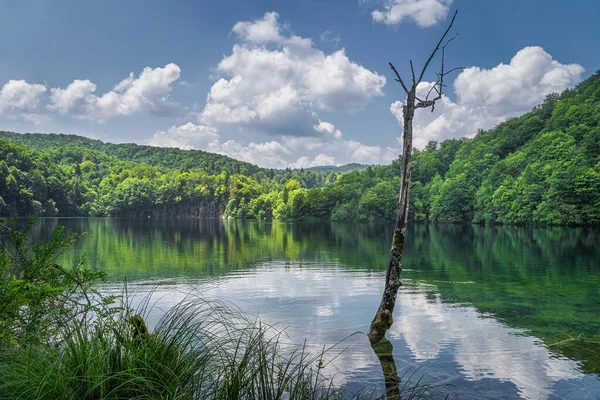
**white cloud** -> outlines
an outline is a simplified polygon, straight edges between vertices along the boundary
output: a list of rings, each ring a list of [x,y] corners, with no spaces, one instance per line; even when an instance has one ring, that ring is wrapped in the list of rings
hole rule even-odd
[[[334,125],[328,122],[320,122],[319,124],[314,127],[316,131],[327,134],[334,138],[338,139],[342,137],[342,132],[338,129],[336,129]]]
[[[308,156],[303,156],[288,166],[293,169],[306,168],[317,166],[323,166],[336,165],[335,159],[331,156],[323,153],[321,153],[311,159],[312,158]]]
[[[475,308],[446,304],[441,301],[439,294],[433,299],[425,293],[420,293],[414,290],[409,293],[400,293],[397,301],[399,310],[403,310],[388,333],[392,339],[404,339],[413,356],[420,361],[440,359],[445,347],[452,346],[452,356],[460,368],[461,373],[468,379],[475,381],[492,378],[514,384],[518,389],[520,396],[525,399],[548,399],[552,394],[552,388],[559,380],[580,379],[582,375],[576,362],[551,353],[545,346],[541,345],[539,339],[528,335],[521,330],[508,327],[494,319],[481,315]]]
[[[397,158],[399,153],[399,149],[388,146],[385,147],[365,145],[359,142],[352,140],[346,140],[343,144],[344,149],[348,155],[348,159],[358,163],[369,164],[387,164]]]
[[[222,142],[218,129],[204,125],[198,125],[188,122],[187,124],[179,126],[173,126],[165,131],[158,131],[149,139],[148,144],[155,146],[168,147],[175,147],[188,150],[193,149],[202,150],[210,152],[229,156],[233,158],[266,167],[279,168],[284,168],[289,164],[285,159],[291,155],[291,151],[279,142],[275,141],[260,143],[251,142],[246,146],[234,140],[229,140]]]
[[[445,19],[453,0],[386,0],[383,10],[376,10],[372,12],[372,17],[374,21],[384,23],[388,25],[398,25],[407,20],[412,20],[419,26],[423,28],[430,27],[437,24]]]
[[[172,126],[166,131],[160,131],[155,133],[148,143],[153,146],[166,147],[175,147],[183,149],[195,149],[208,150],[219,146],[219,135],[217,129],[201,125],[196,125],[188,123],[180,126]]]
[[[47,107],[53,111],[57,111],[62,114],[65,115],[71,112],[75,115],[86,115],[92,113],[98,98],[92,94],[96,91],[96,85],[88,80],[75,80],[64,89],[55,88],[51,89],[51,104]]]
[[[584,69],[579,64],[572,64],[564,65],[555,60],[540,47],[526,47],[521,50],[511,59],[510,64],[501,64],[489,70],[473,67],[465,70],[457,78],[454,83],[459,103],[474,107],[491,107],[498,108],[500,113],[505,115],[512,114],[516,111],[526,110],[541,101],[547,94],[560,91],[579,82]]]
[[[219,153],[230,156],[230,157],[255,164],[265,167],[278,168],[285,168],[289,163],[284,159],[291,154],[290,150],[277,141],[273,141],[261,143],[256,143],[252,142],[245,146],[233,140],[229,140],[222,144]]]
[[[37,126],[41,126],[49,124],[52,120],[53,118],[51,114],[29,113],[24,113],[20,115],[20,118],[24,120],[25,121]]]
[[[201,117],[201,122],[209,125],[232,124],[251,127],[268,134],[291,135],[298,136],[319,134],[315,128],[320,122],[316,112],[321,110],[353,112],[363,109],[375,96],[382,96],[386,78],[349,60],[343,49],[328,55],[314,47],[313,40],[282,32],[289,30],[279,25],[277,13],[266,13],[261,20],[237,23],[232,30],[241,41],[233,47],[232,54],[224,58],[218,65],[218,71],[223,77],[214,83],[207,97],[206,105]]]
[[[117,116],[124,116],[143,111],[148,111],[159,114],[168,113],[174,106],[169,96],[172,89],[171,85],[180,77],[181,69],[175,64],[171,63],[162,68],[154,68],[146,67],[137,78],[132,73],[118,84],[112,90],[100,96],[95,95],[97,86],[89,80],[75,80],[64,89],[58,88],[51,88],[51,103],[47,106],[50,110],[59,112],[60,114],[73,116],[77,118],[100,121]]]
[[[283,137],[283,144],[295,153],[317,152],[328,156],[335,160],[335,164],[344,164],[353,162],[367,164],[387,164],[398,157],[400,151],[399,147],[367,145],[354,140],[347,140],[340,137],[324,136],[315,138],[309,137]],[[295,162],[297,166],[308,167],[316,165],[310,157],[302,156]],[[323,165],[333,165],[331,163]]]
[[[278,42],[284,41],[280,33],[280,26],[277,20],[279,15],[274,12],[266,12],[263,18],[264,19],[251,22],[247,21],[236,23],[232,29],[232,31],[236,34],[243,40],[249,42],[261,43]]]
[[[196,149],[224,155],[264,167],[271,168],[285,168],[289,166],[293,168],[309,167],[323,165],[337,165],[353,162],[371,164],[384,164],[390,162],[398,157],[399,149],[390,147],[368,146],[356,141],[343,139],[342,132],[329,122],[321,121],[314,127],[319,136],[305,137],[283,136],[281,141],[272,140],[260,143],[252,142],[245,144],[235,140],[223,140],[217,129],[209,126],[190,123],[179,126],[173,126],[165,131],[158,131],[148,140],[148,144],[155,146],[170,147],[175,147],[183,149]]]
[[[525,47],[512,58],[509,64],[502,64],[490,69],[471,67],[460,73],[454,82],[454,88],[457,99],[456,103],[445,96],[437,103],[433,114],[428,110],[417,110],[413,124],[415,147],[422,148],[431,140],[441,141],[447,139],[466,136],[470,137],[475,135],[478,128],[488,129],[511,117],[517,116],[528,111],[534,106],[542,102],[546,95],[563,90],[578,84],[585,69],[577,64],[562,64],[555,60],[540,47]],[[390,111],[402,124],[402,101],[391,104]],[[425,96],[432,83],[421,83],[418,89],[419,96]]]
[[[0,90],[0,114],[9,113],[21,113],[35,110],[41,102],[43,96],[47,90],[45,86],[40,84],[30,84],[23,80],[9,80]]]

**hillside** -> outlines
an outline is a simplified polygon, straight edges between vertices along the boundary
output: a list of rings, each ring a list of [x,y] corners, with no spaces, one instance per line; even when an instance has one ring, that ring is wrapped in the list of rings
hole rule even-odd
[[[433,147],[417,154],[413,174],[414,188],[411,194],[414,205],[413,211],[416,218],[448,222],[474,221],[473,222],[522,224],[528,223],[553,224],[598,224],[600,220],[600,71],[572,90],[566,90],[561,95],[549,95],[542,104],[523,116],[509,120],[488,131],[481,131],[472,140],[464,140],[458,145],[452,161],[448,166],[443,142],[438,150]]]
[[[352,164],[327,171],[326,166],[298,172],[269,170],[210,153],[124,144],[111,144],[76,136],[31,134],[25,135],[2,132],[0,142],[0,215],[86,215],[171,216],[190,217],[203,215],[242,218],[275,219],[392,220],[396,213],[397,193],[400,181],[397,161],[387,166],[368,167]],[[600,223],[600,73],[596,73],[574,89],[548,96],[544,103],[518,118],[513,118],[487,131],[481,131],[472,139],[453,139],[440,143],[432,142],[422,151],[414,150],[411,196],[411,219],[447,222],[502,223],[506,224],[595,225]],[[342,174],[345,167],[358,169]]]
[[[8,140],[13,143],[23,145],[33,149],[64,148],[83,148],[106,154],[122,161],[131,161],[158,167],[175,168],[183,170],[202,169],[210,174],[219,173],[226,170],[230,173],[240,173],[246,175],[251,175],[261,171],[269,171],[255,165],[225,156],[206,152],[199,150],[183,150],[176,148],[165,148],[128,143],[122,144],[107,143],[77,135],[29,133],[23,134],[0,131],[0,137]]]
[[[597,72],[574,89],[548,96],[543,103],[524,115],[509,120],[487,131],[481,131],[472,139],[452,139],[441,143],[431,142],[423,151],[415,150],[413,156],[410,216],[413,220],[464,223],[566,225],[596,225],[600,223],[600,73]],[[292,200],[292,216],[297,219],[326,216],[335,220],[390,220],[395,217],[399,182],[399,167],[397,161],[388,166],[376,167],[343,175],[320,192],[307,190]]]

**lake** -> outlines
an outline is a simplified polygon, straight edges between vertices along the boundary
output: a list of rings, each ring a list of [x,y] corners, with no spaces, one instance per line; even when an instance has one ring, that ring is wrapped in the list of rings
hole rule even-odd
[[[422,379],[453,398],[597,399],[600,395],[600,231],[581,228],[537,228],[418,224],[409,226],[402,274],[403,280],[394,315],[394,324],[389,332],[399,373]],[[211,298],[225,299],[276,327],[285,328],[291,343],[302,343],[304,339],[317,350],[346,339],[327,367],[327,372],[335,375],[335,382],[352,390],[383,383],[380,365],[364,335],[347,336],[367,329],[381,298],[393,224],[298,223],[204,220],[73,219],[41,219],[32,234],[37,238],[47,238],[58,225],[66,225],[71,232],[87,232],[63,258],[66,263],[86,253],[88,265],[105,270],[109,278],[102,290],[118,291],[125,276],[131,291],[141,294],[154,290],[160,309],[176,303],[192,290]],[[563,342],[579,335],[585,340]]]

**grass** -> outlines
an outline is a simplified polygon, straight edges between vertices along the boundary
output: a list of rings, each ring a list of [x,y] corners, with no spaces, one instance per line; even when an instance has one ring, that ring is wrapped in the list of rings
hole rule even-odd
[[[128,309],[109,319],[93,321],[73,321],[68,325],[65,339],[50,346],[23,346],[4,350],[0,356],[0,399],[275,399],[335,399],[349,396],[333,386],[332,381],[321,373],[323,354],[311,355],[304,346],[283,350],[281,340],[281,333],[257,320],[252,320],[236,309],[219,302],[190,297],[165,313],[151,333],[145,327],[142,316],[134,314]]]
[[[0,315],[0,399],[91,399],[223,399],[266,400],[374,398],[376,389],[355,394],[334,387],[333,378],[324,374],[327,365],[344,351],[340,342],[318,352],[308,351],[308,345],[290,345],[281,340],[285,333],[248,316],[232,306],[191,295],[165,313],[151,331],[146,325],[149,316],[161,310],[150,304],[152,293],[134,298],[143,300],[134,308],[127,293],[127,284],[123,296],[104,296],[94,285],[102,276],[79,263],[71,270],[55,265],[56,255],[73,242],[73,236],[65,236],[63,229],[55,232],[54,239],[45,245],[35,245],[26,237],[26,232],[2,225],[0,231],[0,296],[5,300]],[[394,398],[400,393],[404,399],[428,398],[422,384],[412,385],[410,377]]]
[[[340,354],[340,343],[316,353],[308,351],[306,344],[289,347],[281,338],[284,333],[247,316],[239,310],[222,302],[190,296],[164,314],[150,333],[143,321],[153,308],[149,304],[149,295],[135,313],[128,307],[118,314],[95,320],[74,320],[66,323],[64,339],[48,345],[19,346],[0,350],[0,399],[159,399],[278,400],[309,399],[313,400],[375,398],[376,388],[366,389],[359,393],[350,393],[333,385],[332,378],[322,373],[329,362]],[[427,387],[418,382],[414,384],[411,377],[402,380],[399,396],[403,399],[425,399],[431,397]]]

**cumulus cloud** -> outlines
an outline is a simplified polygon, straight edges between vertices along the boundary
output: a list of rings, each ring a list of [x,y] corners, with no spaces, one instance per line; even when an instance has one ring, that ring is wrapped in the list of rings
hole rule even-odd
[[[86,115],[91,113],[97,101],[97,97],[92,93],[96,91],[96,85],[88,80],[75,80],[64,89],[56,88],[51,89],[51,104],[47,107],[53,111],[57,111],[64,115],[71,112],[75,115]]]
[[[9,80],[0,90],[0,114],[9,113],[24,113],[35,110],[38,106],[47,90],[45,86],[40,84],[30,84],[23,80]]]
[[[563,90],[578,84],[585,69],[577,64],[562,64],[555,60],[540,47],[525,47],[512,58],[509,64],[502,64],[490,69],[472,67],[464,70],[456,78],[453,85],[456,95],[456,102],[445,96],[437,104],[433,113],[419,109],[415,114],[413,125],[415,147],[423,148],[431,139],[439,141],[456,137],[474,136],[479,128],[488,129],[511,117],[517,116],[528,111],[534,106],[542,102],[546,95]],[[402,124],[402,101],[391,104],[390,110],[397,120]],[[432,84],[424,82],[419,85],[417,92],[419,96],[425,96]]]
[[[376,10],[372,12],[372,17],[374,21],[390,25],[398,25],[407,20],[411,20],[419,26],[423,28],[430,27],[437,24],[445,19],[453,0],[386,0],[382,10]]]
[[[364,109],[374,97],[383,95],[383,88],[386,82],[385,78],[350,60],[343,49],[327,54],[316,48],[312,40],[294,35],[288,26],[280,25],[278,13],[269,12],[260,20],[240,22],[234,25],[232,32],[240,40],[233,48],[231,55],[227,56],[218,64],[217,71],[221,76],[210,89],[200,120],[203,125],[243,127],[269,135],[277,135],[281,139],[245,145],[233,140],[215,142],[211,145],[218,148],[217,152],[264,166],[280,168],[290,166],[294,168],[336,164],[346,162],[385,163],[397,157],[393,150],[376,146],[365,146],[357,142],[344,139],[341,131],[332,124],[319,118],[319,111],[352,112]]]
[[[188,123],[180,126],[171,126],[168,130],[156,132],[149,141],[150,145],[162,147],[177,147],[185,150],[196,149],[208,150],[212,147],[218,147],[220,137],[217,129],[203,125],[196,125],[192,123]]]
[[[252,142],[245,146],[233,140],[228,140],[222,144],[219,153],[247,162],[265,167],[278,168],[284,168],[289,164],[285,159],[291,155],[291,151],[277,141],[272,141],[261,143],[256,143]]]
[[[318,152],[333,157],[336,164],[344,164],[352,162],[367,164],[386,164],[397,158],[400,152],[400,146],[394,147],[390,146],[366,145],[358,141],[342,138],[341,131],[339,136],[324,135],[316,138],[310,137],[283,137],[282,141],[284,145],[295,153]],[[302,167],[309,167],[315,165],[310,157],[302,157],[295,162]]]
[[[298,136],[318,134],[319,119],[317,112],[321,110],[354,112],[363,109],[375,96],[382,96],[386,78],[348,59],[344,49],[328,54],[316,48],[311,39],[296,36],[278,22],[278,13],[266,13],[261,20],[237,23],[232,30],[240,42],[233,47],[232,53],[220,62],[216,70],[223,76],[211,87],[200,121],[207,125],[232,124],[251,127],[268,134],[291,135]]]
[[[179,79],[181,70],[176,64],[171,63],[162,68],[153,68],[147,67],[136,77],[132,73],[118,84],[110,91],[100,96],[95,95],[97,86],[89,80],[75,80],[65,88],[52,88],[48,110],[56,111],[63,115],[70,115],[77,118],[100,121],[117,116],[125,116],[142,111],[148,111],[159,114],[165,114],[174,107],[169,97],[173,82]]]
[[[336,165],[335,160],[332,156],[327,155],[323,153],[321,153],[316,156],[312,158],[308,156],[303,156],[293,163],[289,164],[289,167],[293,169],[306,168],[317,166],[327,166]]]
[[[232,29],[232,32],[238,35],[243,40],[249,42],[263,43],[274,42],[281,42],[285,39],[280,34],[281,27],[278,23],[278,14],[274,12],[266,12],[263,18],[264,19],[251,22],[247,21],[236,23]]]
[[[382,164],[390,162],[398,157],[399,149],[391,147],[369,146],[353,140],[347,140],[343,138],[342,132],[329,122],[320,121],[314,128],[319,134],[312,137],[282,136],[281,141],[273,140],[260,143],[252,142],[245,144],[235,140],[223,140],[217,129],[206,125],[189,123],[179,126],[173,126],[164,131],[157,131],[148,141],[148,145],[202,150],[227,156],[268,168],[303,168],[322,165],[339,165],[351,162],[370,164]]]
[[[517,387],[522,399],[546,399],[552,396],[552,388],[559,380],[580,379],[582,375],[576,362],[551,353],[538,339],[518,329],[508,327],[494,319],[481,315],[475,308],[446,304],[442,302],[439,294],[419,293],[414,290],[409,293],[399,293],[397,302],[402,313],[396,318],[399,323],[393,325],[389,332],[390,337],[395,339],[402,338],[415,358],[420,361],[440,359],[446,346],[452,345],[452,356],[462,374],[470,380],[476,381],[493,377],[501,381],[510,382]]]
[[[51,114],[35,113],[24,113],[19,115],[20,118],[25,121],[37,126],[41,126],[49,124],[52,121],[53,117]]]
[[[366,145],[353,140],[347,140],[343,142],[343,147],[348,155],[348,159],[353,160],[356,162],[366,164],[372,164],[389,163],[398,157],[399,152],[399,148],[395,148],[388,146],[384,147],[378,146]]]
[[[244,145],[234,140],[229,140],[222,142],[220,134],[216,128],[200,124],[198,126],[190,122],[180,126],[173,126],[165,131],[159,131],[154,134],[147,143],[151,145],[163,147],[177,147],[185,150],[196,149],[229,156],[237,159],[266,167],[279,168],[285,168],[289,163],[284,159],[291,155],[291,151],[277,141],[273,141],[261,143],[251,143]]]
[[[338,129],[336,129],[334,125],[328,122],[321,122],[313,128],[319,132],[323,133],[333,138],[334,138],[338,139],[342,137],[342,132]]]

